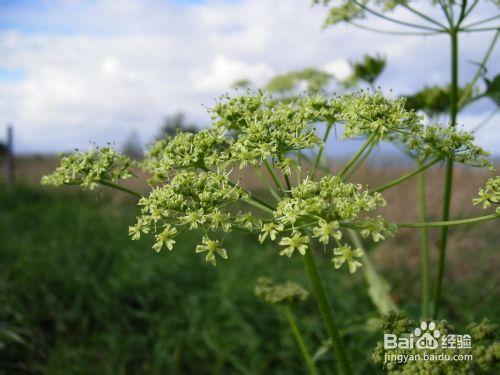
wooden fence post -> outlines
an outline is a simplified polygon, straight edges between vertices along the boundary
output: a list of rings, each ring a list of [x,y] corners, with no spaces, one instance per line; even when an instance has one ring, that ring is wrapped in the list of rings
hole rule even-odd
[[[10,124],[7,128],[7,132],[6,153],[6,185],[12,188],[15,182],[14,175],[14,155],[13,142],[14,144],[13,135],[13,128]]]

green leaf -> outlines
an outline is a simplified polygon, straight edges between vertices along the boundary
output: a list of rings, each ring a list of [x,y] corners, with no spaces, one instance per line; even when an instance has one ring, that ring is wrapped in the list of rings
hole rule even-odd
[[[500,74],[498,74],[491,80],[484,78],[485,83],[487,86],[487,88],[485,92],[485,95],[495,102],[496,106],[500,106]]]

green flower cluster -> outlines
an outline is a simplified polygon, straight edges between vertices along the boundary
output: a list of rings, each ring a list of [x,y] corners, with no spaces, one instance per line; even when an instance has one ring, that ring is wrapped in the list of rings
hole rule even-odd
[[[215,264],[217,255],[226,259],[227,254],[220,241],[209,237],[208,232],[240,230],[260,233],[259,239],[261,243],[268,239],[279,242],[281,255],[292,256],[295,252],[304,255],[314,239],[326,247],[332,243],[332,260],[336,269],[346,264],[352,273],[361,265],[362,252],[342,242],[345,228],[353,229],[377,242],[393,234],[397,228],[381,217],[362,217],[363,213],[372,211],[386,204],[380,192],[370,193],[359,185],[344,182],[341,177],[328,176],[314,182],[308,176],[288,191],[275,208],[253,197],[229,178],[232,168],[258,165],[270,161],[288,178],[297,167],[302,172],[293,152],[315,147],[323,143],[316,134],[315,123],[344,124],[344,137],[377,136],[374,140],[384,139],[397,140],[424,159],[431,157],[450,157],[469,164],[486,165],[485,152],[472,144],[472,136],[467,133],[436,126],[423,127],[421,116],[405,109],[404,99],[387,100],[381,93],[371,94],[360,92],[328,99],[322,96],[306,96],[286,102],[276,100],[261,93],[233,97],[225,96],[210,110],[213,122],[211,127],[194,134],[181,132],[157,142],[150,148],[143,166],[152,173],[152,192],[140,199],[141,214],[129,231],[133,239],[139,239],[141,234],[152,233],[156,240],[153,247],[157,252],[164,248],[172,250],[177,236],[183,231],[200,229],[204,231],[202,242],[196,249],[196,253],[205,253],[207,262]],[[89,188],[131,176],[132,161],[107,147],[86,152],[77,152],[62,159],[60,167],[52,174],[43,178],[45,184],[81,184]],[[232,206],[239,201],[251,203],[273,214],[269,217],[256,218],[251,212],[235,212]],[[492,193],[494,184],[490,183],[480,195],[490,203],[498,199]]]
[[[482,204],[483,208],[487,208],[492,204],[500,204],[500,175],[495,177],[491,178],[486,182],[485,186],[479,189],[478,198],[473,198],[473,205]]]
[[[306,179],[290,190],[290,196],[282,198],[273,214],[274,220],[263,225],[261,234],[259,238],[261,242],[268,238],[275,240],[280,235],[279,245],[284,247],[280,255],[292,256],[295,251],[303,255],[311,242],[311,238],[317,238],[320,243],[327,246],[332,238],[337,245],[333,250],[335,267],[339,268],[343,263],[347,263],[351,272],[361,265],[356,259],[363,255],[360,250],[352,250],[347,246],[340,243],[342,237],[341,226],[348,227],[359,230],[364,237],[371,235],[374,241],[378,241],[395,232],[395,227],[379,216],[375,218],[357,219],[361,213],[374,210],[385,205],[385,201],[381,194],[362,190],[362,186],[343,182],[341,178],[336,176],[326,176],[317,182]]]
[[[482,148],[474,144],[474,134],[469,132],[452,127],[445,127],[435,124],[424,126],[423,117],[412,110],[407,110],[406,99],[402,98],[391,100],[386,98],[379,92],[372,94],[362,92],[350,94],[328,100],[320,96],[302,98],[297,103],[311,120],[344,124],[343,138],[351,138],[376,134],[379,140],[388,140],[401,145],[409,153],[421,161],[431,158],[436,159],[450,158],[457,162],[472,166],[492,168],[488,159],[489,153]]]
[[[240,168],[249,164],[255,165],[270,157],[278,157],[291,151],[311,148],[319,144],[320,140],[317,136],[309,118],[305,115],[303,110],[295,101],[288,103],[275,100],[263,94],[240,96],[231,98],[227,96],[217,103],[212,110],[213,127],[220,131],[224,131],[229,140],[228,159],[239,164]]]
[[[91,190],[97,187],[99,182],[104,181],[114,182],[120,179],[125,179],[133,176],[132,169],[134,163],[127,157],[120,154],[110,147],[106,147],[100,148],[96,148],[86,152],[77,151],[67,156],[62,157],[59,167],[50,175],[43,176],[41,183],[45,185],[59,186],[65,184],[80,185]]]
[[[221,229],[226,232],[234,228],[244,227],[248,231],[261,224],[250,215],[232,214],[227,210],[232,204],[249,196],[239,186],[231,181],[228,173],[181,171],[173,176],[168,183],[153,189],[148,196],[141,197],[138,204],[143,207],[135,225],[129,228],[129,232],[133,239],[139,239],[142,233],[155,233],[156,242],[152,247],[158,252],[165,246],[171,251],[175,242],[174,238],[183,230],[192,230],[203,227],[207,231],[215,231]],[[196,252],[207,252],[207,261],[215,264],[214,254],[219,254],[224,258],[228,257],[225,250],[221,249],[218,242],[210,239],[205,235],[201,245],[197,247]]]
[[[313,124],[320,122],[345,124],[344,137],[353,137],[377,132],[382,138],[390,131],[411,131],[414,125],[422,119],[412,111],[405,111],[404,99],[388,100],[380,92],[373,95],[362,92],[328,99],[320,95],[304,97],[287,102],[276,100],[261,93],[233,97],[225,96],[210,110],[213,121],[212,127],[194,134],[188,133],[179,133],[173,137],[168,137],[155,143],[148,152],[145,165],[153,174],[152,182],[158,182],[166,178],[173,169],[194,168],[206,168],[223,165],[226,167],[236,165],[242,168],[248,165],[258,165],[268,158],[276,160],[293,151],[312,148],[321,144]]]
[[[387,99],[380,92],[370,93],[361,90],[360,92],[348,94],[341,96],[334,96],[329,99],[319,95],[302,97],[296,101],[296,105],[300,108],[304,116],[313,121],[321,121],[331,124],[338,123],[344,125],[343,138],[350,138],[375,134],[379,135],[381,139],[386,139],[391,132],[411,132],[422,123],[422,116],[406,109],[405,99],[401,98],[395,99]]]
[[[439,346],[436,350],[429,349],[425,351],[435,356],[444,355],[472,355],[473,360],[453,361],[428,361],[418,360],[401,363],[394,361],[385,361],[385,355],[422,355],[422,350],[414,348],[410,349],[384,349],[383,341],[378,343],[372,356],[374,362],[389,374],[455,374],[498,373],[500,361],[500,346],[498,326],[485,319],[479,323],[471,323],[463,333],[471,335],[471,348],[443,348]],[[382,328],[385,333],[391,333],[403,338],[417,327],[417,322],[406,319],[403,313],[391,313],[383,318]],[[453,326],[444,320],[435,323],[440,335],[457,334]]]
[[[408,133],[393,133],[389,138],[393,141],[402,145],[408,153],[412,155],[420,161],[431,159],[442,159],[449,158],[457,162],[472,166],[493,168],[487,158],[490,154],[482,148],[474,144],[474,135],[473,133],[451,127],[445,127],[435,124],[424,126],[420,125],[415,127],[413,131]]]
[[[144,164],[147,170],[151,171],[153,175],[151,182],[157,183],[167,178],[172,170],[177,169],[207,167],[214,166],[227,161],[230,155],[225,151],[228,147],[228,141],[224,135],[224,131],[219,131],[215,129],[204,129],[197,133],[180,132],[175,136],[168,136],[161,140],[154,143],[148,151],[146,157]]]
[[[360,93],[346,95],[337,99],[341,108],[341,114],[338,119],[344,123],[344,138],[351,138],[363,135],[377,134],[382,139],[387,139],[389,135],[395,132],[399,134],[410,134],[422,123],[422,117],[414,112],[406,109],[404,97],[392,100],[386,98],[379,92],[372,94],[362,92]]]
[[[303,287],[296,283],[288,281],[281,284],[274,284],[270,278],[266,277],[260,277],[255,288],[255,294],[258,298],[267,303],[277,305],[286,305],[299,302],[302,302],[306,300],[308,296],[308,292]]]

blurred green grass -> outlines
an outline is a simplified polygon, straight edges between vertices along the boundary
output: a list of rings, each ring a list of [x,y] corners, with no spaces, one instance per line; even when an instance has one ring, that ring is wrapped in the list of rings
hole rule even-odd
[[[300,257],[281,258],[273,246],[259,246],[251,235],[239,234],[227,238],[224,243],[229,252],[229,261],[219,260],[216,267],[207,264],[201,256],[193,253],[201,235],[188,235],[180,238],[173,252],[154,253],[149,239],[131,241],[127,233],[128,225],[133,222],[137,209],[132,202],[113,203],[107,195],[89,195],[72,191],[53,191],[21,186],[10,192],[0,189],[0,373],[94,374],[269,374],[305,374],[300,355],[281,312],[256,300],[253,289],[259,276],[267,275],[278,281],[293,280],[309,288]],[[319,260],[331,301],[341,326],[356,373],[377,373],[369,358],[381,332],[365,330],[365,323],[376,313],[367,295],[361,272],[349,277],[347,270],[334,271],[328,257]],[[450,284],[445,302],[448,312],[460,305],[460,313],[452,317],[452,322],[461,326],[485,316],[493,320],[500,315],[495,300],[495,288],[481,275],[469,286]],[[419,315],[418,282],[404,282],[409,273],[397,264],[382,266],[385,276],[394,282],[400,300],[412,318]],[[326,338],[312,299],[293,309],[309,348],[314,352]],[[333,356],[329,353],[319,360],[320,370],[333,366]],[[485,262],[488,258],[483,251],[480,261]]]

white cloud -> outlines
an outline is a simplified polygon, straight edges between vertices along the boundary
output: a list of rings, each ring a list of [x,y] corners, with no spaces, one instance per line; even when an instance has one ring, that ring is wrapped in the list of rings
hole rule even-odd
[[[264,63],[251,64],[246,62],[229,58],[224,55],[217,55],[208,67],[204,67],[191,73],[191,83],[194,89],[202,93],[223,92],[229,88],[236,80],[244,78],[256,83],[261,83],[273,76],[273,69]]]
[[[323,7],[311,7],[307,0],[244,0],[237,2],[212,0],[199,4],[183,5],[156,0],[97,1],[61,0],[47,3],[42,15],[37,8],[10,7],[3,15],[19,26],[0,31],[0,110],[3,123],[12,122],[15,126],[19,152],[51,152],[86,146],[92,140],[101,143],[124,140],[132,129],[137,129],[142,140],[149,140],[157,131],[164,115],[177,111],[186,111],[189,119],[205,125],[209,119],[202,104],[210,106],[214,99],[228,90],[231,83],[240,78],[247,78],[259,85],[275,74],[311,66],[322,67],[342,79],[350,73],[349,62],[367,53],[378,52],[387,56],[388,66],[379,83],[386,91],[393,89],[395,93],[410,93],[425,84],[447,83],[449,72],[449,42],[446,37],[405,37],[381,35],[343,26],[320,31],[326,11]],[[460,67],[462,80],[469,79],[477,67],[468,61],[475,61],[486,48],[488,35],[479,33],[462,37],[461,47],[464,57]],[[489,126],[480,138],[487,146],[500,148],[500,138]],[[23,71],[23,77],[16,80],[1,80],[1,72],[6,69]],[[479,121],[484,106],[474,107],[467,115],[467,122]],[[491,72],[498,72],[500,55],[496,50],[491,58]],[[402,14],[396,13],[398,19],[405,19]],[[372,26],[381,26],[375,21]]]
[[[333,75],[336,79],[340,80],[344,80],[349,77],[352,73],[352,68],[347,60],[339,59],[335,59],[322,66],[325,71]]]

